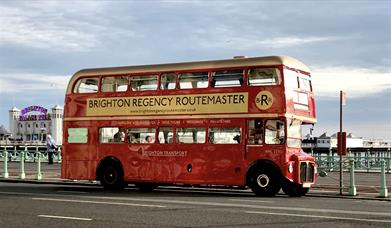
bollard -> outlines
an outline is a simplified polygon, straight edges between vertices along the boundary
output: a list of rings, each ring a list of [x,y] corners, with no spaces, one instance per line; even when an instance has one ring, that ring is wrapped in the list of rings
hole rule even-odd
[[[354,160],[350,160],[349,162],[350,164],[350,177],[349,194],[351,196],[356,196],[357,194],[355,183],[355,178],[354,174],[355,170],[355,164]]]
[[[386,184],[385,167],[385,161],[383,160],[381,160],[381,182],[380,193],[379,197],[383,198],[387,198],[388,196],[388,190]]]
[[[58,161],[56,162],[61,163],[62,159],[61,152],[61,147],[58,147]]]
[[[40,180],[42,179],[41,166],[41,153],[39,152],[36,153],[37,157],[37,167],[36,180]]]
[[[26,152],[22,151],[20,153],[20,171],[19,178],[21,179],[25,179],[25,175],[24,164],[24,157],[25,153]]]
[[[3,154],[4,156],[4,162],[3,173],[2,177],[4,178],[8,178],[9,177],[8,168],[8,153],[6,149],[5,149]]]

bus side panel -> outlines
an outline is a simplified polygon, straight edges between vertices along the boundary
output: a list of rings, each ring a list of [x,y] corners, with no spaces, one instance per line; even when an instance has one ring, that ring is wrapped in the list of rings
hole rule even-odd
[[[209,158],[207,147],[205,144],[176,144],[176,151],[180,151],[184,153],[184,156],[177,156],[174,158],[176,162],[175,163],[175,169],[174,167],[176,177],[175,178],[177,183],[194,184],[203,184],[208,183],[205,181],[208,175],[213,175],[213,173],[208,172],[207,162]]]
[[[215,184],[234,185],[243,185],[244,181],[243,177],[245,176],[242,173],[246,171],[242,169],[242,163],[244,155],[244,144],[216,144],[214,145],[209,145],[208,148],[209,157],[208,168],[209,171],[206,175],[206,180],[211,183]]]

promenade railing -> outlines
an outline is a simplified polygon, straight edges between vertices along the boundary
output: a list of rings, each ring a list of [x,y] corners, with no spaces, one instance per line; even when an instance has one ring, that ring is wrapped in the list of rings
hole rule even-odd
[[[20,153],[24,153],[23,157],[25,162],[36,162],[38,159],[38,152],[40,152],[40,160],[44,162],[48,160],[48,153],[46,147],[47,146],[37,145],[29,145],[27,146],[19,145],[17,146],[0,146],[0,161],[4,161],[6,159],[10,162],[20,162],[22,157]],[[53,161],[57,163],[61,163],[61,147],[57,147],[59,148],[53,153]],[[7,151],[7,155],[5,155],[5,151]]]
[[[348,171],[349,167],[349,161],[352,160],[354,161],[354,167],[356,172],[380,172],[382,165],[382,160],[384,160],[385,164],[386,173],[391,173],[391,152],[390,148],[348,148],[347,155],[343,157],[344,170]],[[315,159],[319,170],[323,170],[329,172],[335,171],[339,171],[339,165],[340,159],[337,153],[336,148],[324,149],[326,148],[313,148],[305,150],[306,152],[311,154]]]

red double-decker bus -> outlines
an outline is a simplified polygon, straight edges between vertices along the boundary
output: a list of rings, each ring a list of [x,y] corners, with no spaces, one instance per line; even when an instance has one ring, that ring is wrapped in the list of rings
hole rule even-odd
[[[246,57],[223,60],[92,69],[82,70],[73,75],[68,86],[65,99],[62,168],[62,179],[99,180],[104,187],[114,189],[121,188],[130,182],[143,190],[150,190],[159,185],[175,184],[215,186],[216,185],[250,187],[255,194],[261,196],[274,196],[281,189],[290,196],[304,196],[316,179],[316,166],[313,158],[301,150],[301,129],[303,124],[314,124],[316,120],[314,95],[312,89],[309,69],[302,63],[294,58],[283,56],[246,58]]]

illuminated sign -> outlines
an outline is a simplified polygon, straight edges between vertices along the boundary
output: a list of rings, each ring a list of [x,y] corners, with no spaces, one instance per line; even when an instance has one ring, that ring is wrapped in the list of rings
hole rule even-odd
[[[87,99],[87,116],[100,116],[123,115],[149,115],[182,114],[206,114],[229,113],[248,113],[248,93],[221,93],[217,94],[207,94],[185,95],[154,96],[132,97],[99,98]]]
[[[40,106],[30,106],[21,110],[21,115],[19,116],[19,120],[22,121],[27,121],[44,120],[49,120],[51,119],[50,114],[47,113],[47,109],[44,108]]]

